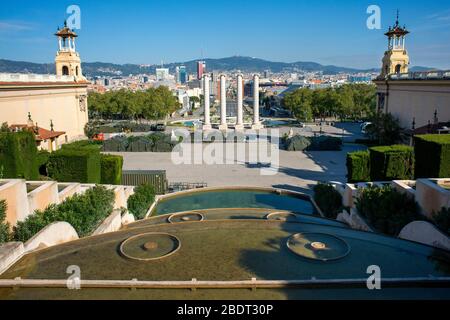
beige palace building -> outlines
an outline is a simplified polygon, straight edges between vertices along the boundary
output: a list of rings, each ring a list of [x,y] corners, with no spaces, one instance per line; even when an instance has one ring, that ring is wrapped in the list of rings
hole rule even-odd
[[[6,122],[11,126],[20,126],[26,124],[30,117],[37,127],[50,128],[58,132],[65,132],[58,138],[57,145],[68,142],[85,138],[84,128],[88,120],[87,95],[87,88],[89,83],[82,74],[80,57],[75,47],[76,34],[66,26],[56,32],[59,42],[59,49],[56,56],[56,75],[20,74],[0,74],[0,123]],[[44,142],[40,146],[44,149],[48,149],[50,144]]]
[[[450,122],[450,71],[408,72],[410,62],[407,50],[405,44],[406,37],[409,32],[405,27],[401,27],[397,18],[395,25],[385,34],[388,38],[388,48],[383,58],[383,64],[380,76],[374,81],[377,86],[377,105],[380,112],[390,113],[394,116],[399,119],[401,126],[405,129],[417,129],[429,126],[435,126],[439,124]]]

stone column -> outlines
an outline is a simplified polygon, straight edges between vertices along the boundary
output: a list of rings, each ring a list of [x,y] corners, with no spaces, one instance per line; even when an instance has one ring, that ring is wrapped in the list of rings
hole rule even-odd
[[[226,97],[226,78],[225,74],[220,76],[221,96],[221,108],[220,112],[221,116],[219,130],[227,130],[228,128],[227,122],[226,119],[226,108],[227,104]]]
[[[260,105],[259,98],[259,75],[254,75],[253,81],[254,81],[253,89],[254,101],[254,116],[252,128],[254,130],[258,130],[263,128],[260,122],[259,109]]]
[[[244,129],[243,116],[243,77],[240,73],[237,78],[237,122],[235,128],[236,131],[241,131]]]
[[[212,129],[211,125],[210,116],[210,79],[209,75],[204,75],[203,78],[203,85],[204,105],[204,119],[203,130],[205,131],[210,130]]]

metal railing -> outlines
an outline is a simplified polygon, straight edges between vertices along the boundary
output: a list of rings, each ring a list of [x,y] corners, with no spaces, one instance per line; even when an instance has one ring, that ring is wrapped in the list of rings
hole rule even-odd
[[[66,288],[71,284],[77,284],[81,288],[108,288],[117,289],[121,288],[138,289],[189,289],[193,290],[198,289],[265,289],[288,288],[301,288],[360,287],[366,287],[368,279],[322,279],[300,280],[257,280],[255,277],[250,280],[238,281],[199,281],[195,278],[190,281],[138,281],[137,279],[129,280],[78,280],[74,279],[68,280],[55,280],[25,279],[17,278],[12,280],[0,280],[0,288]],[[381,279],[382,287],[409,287],[413,286],[422,287],[435,287],[448,288],[450,285],[450,277],[415,277],[413,278],[389,278]]]
[[[402,73],[389,75],[389,79],[392,80],[450,80],[450,71],[427,71],[423,72],[416,72]]]
[[[168,182],[166,176],[166,171],[160,170],[155,171],[137,170],[124,170],[122,173],[122,184],[128,186],[138,186],[142,184],[148,184],[152,185],[155,189],[156,194],[161,195],[166,194],[168,189]]]
[[[75,76],[62,76],[47,74],[32,74],[10,73],[0,73],[0,82],[71,82],[75,81]]]
[[[169,192],[174,192],[185,191],[194,189],[207,188],[208,186],[208,184],[204,182],[188,183],[190,182],[172,182],[174,183],[170,183],[168,188]]]

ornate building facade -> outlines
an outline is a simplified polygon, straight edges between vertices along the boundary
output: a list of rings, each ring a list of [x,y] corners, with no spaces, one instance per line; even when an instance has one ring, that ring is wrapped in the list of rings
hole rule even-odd
[[[405,129],[416,130],[431,127],[438,129],[440,125],[445,126],[447,122],[450,122],[450,71],[409,72],[410,59],[406,47],[406,36],[410,33],[405,27],[401,27],[397,15],[397,20],[394,26],[385,34],[388,38],[388,50],[386,51],[382,61],[382,68],[380,76],[374,81],[377,86],[377,106],[379,112],[389,113],[399,119],[401,126]]]
[[[27,123],[30,114],[36,127],[47,128],[59,132],[64,132],[53,145],[57,145],[85,138],[84,128],[88,120],[87,89],[89,82],[83,77],[80,57],[75,48],[75,39],[77,35],[66,26],[56,32],[59,42],[59,46],[55,61],[56,75],[18,74],[0,74],[0,123],[6,122],[15,129]],[[49,141],[42,141],[41,149],[54,149],[49,147]]]

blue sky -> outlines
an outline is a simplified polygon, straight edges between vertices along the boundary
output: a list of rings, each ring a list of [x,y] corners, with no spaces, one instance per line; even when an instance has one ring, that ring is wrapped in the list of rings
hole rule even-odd
[[[71,4],[80,5],[82,22],[78,47],[83,61],[150,64],[154,63],[186,61],[202,57],[218,58],[236,55],[256,57],[276,61],[311,61],[327,64],[361,68],[378,67],[387,44],[384,34],[389,25],[394,24],[396,11],[400,8],[400,22],[407,25],[411,32],[407,44],[413,65],[427,66],[450,69],[450,0],[429,1],[345,0],[194,0],[71,0],[44,0],[34,1],[17,0],[0,2],[0,58],[38,62],[53,62],[56,49],[56,40],[53,34],[67,16],[66,9]],[[382,11],[382,30],[370,30],[366,27],[367,7],[373,4],[380,6]]]

